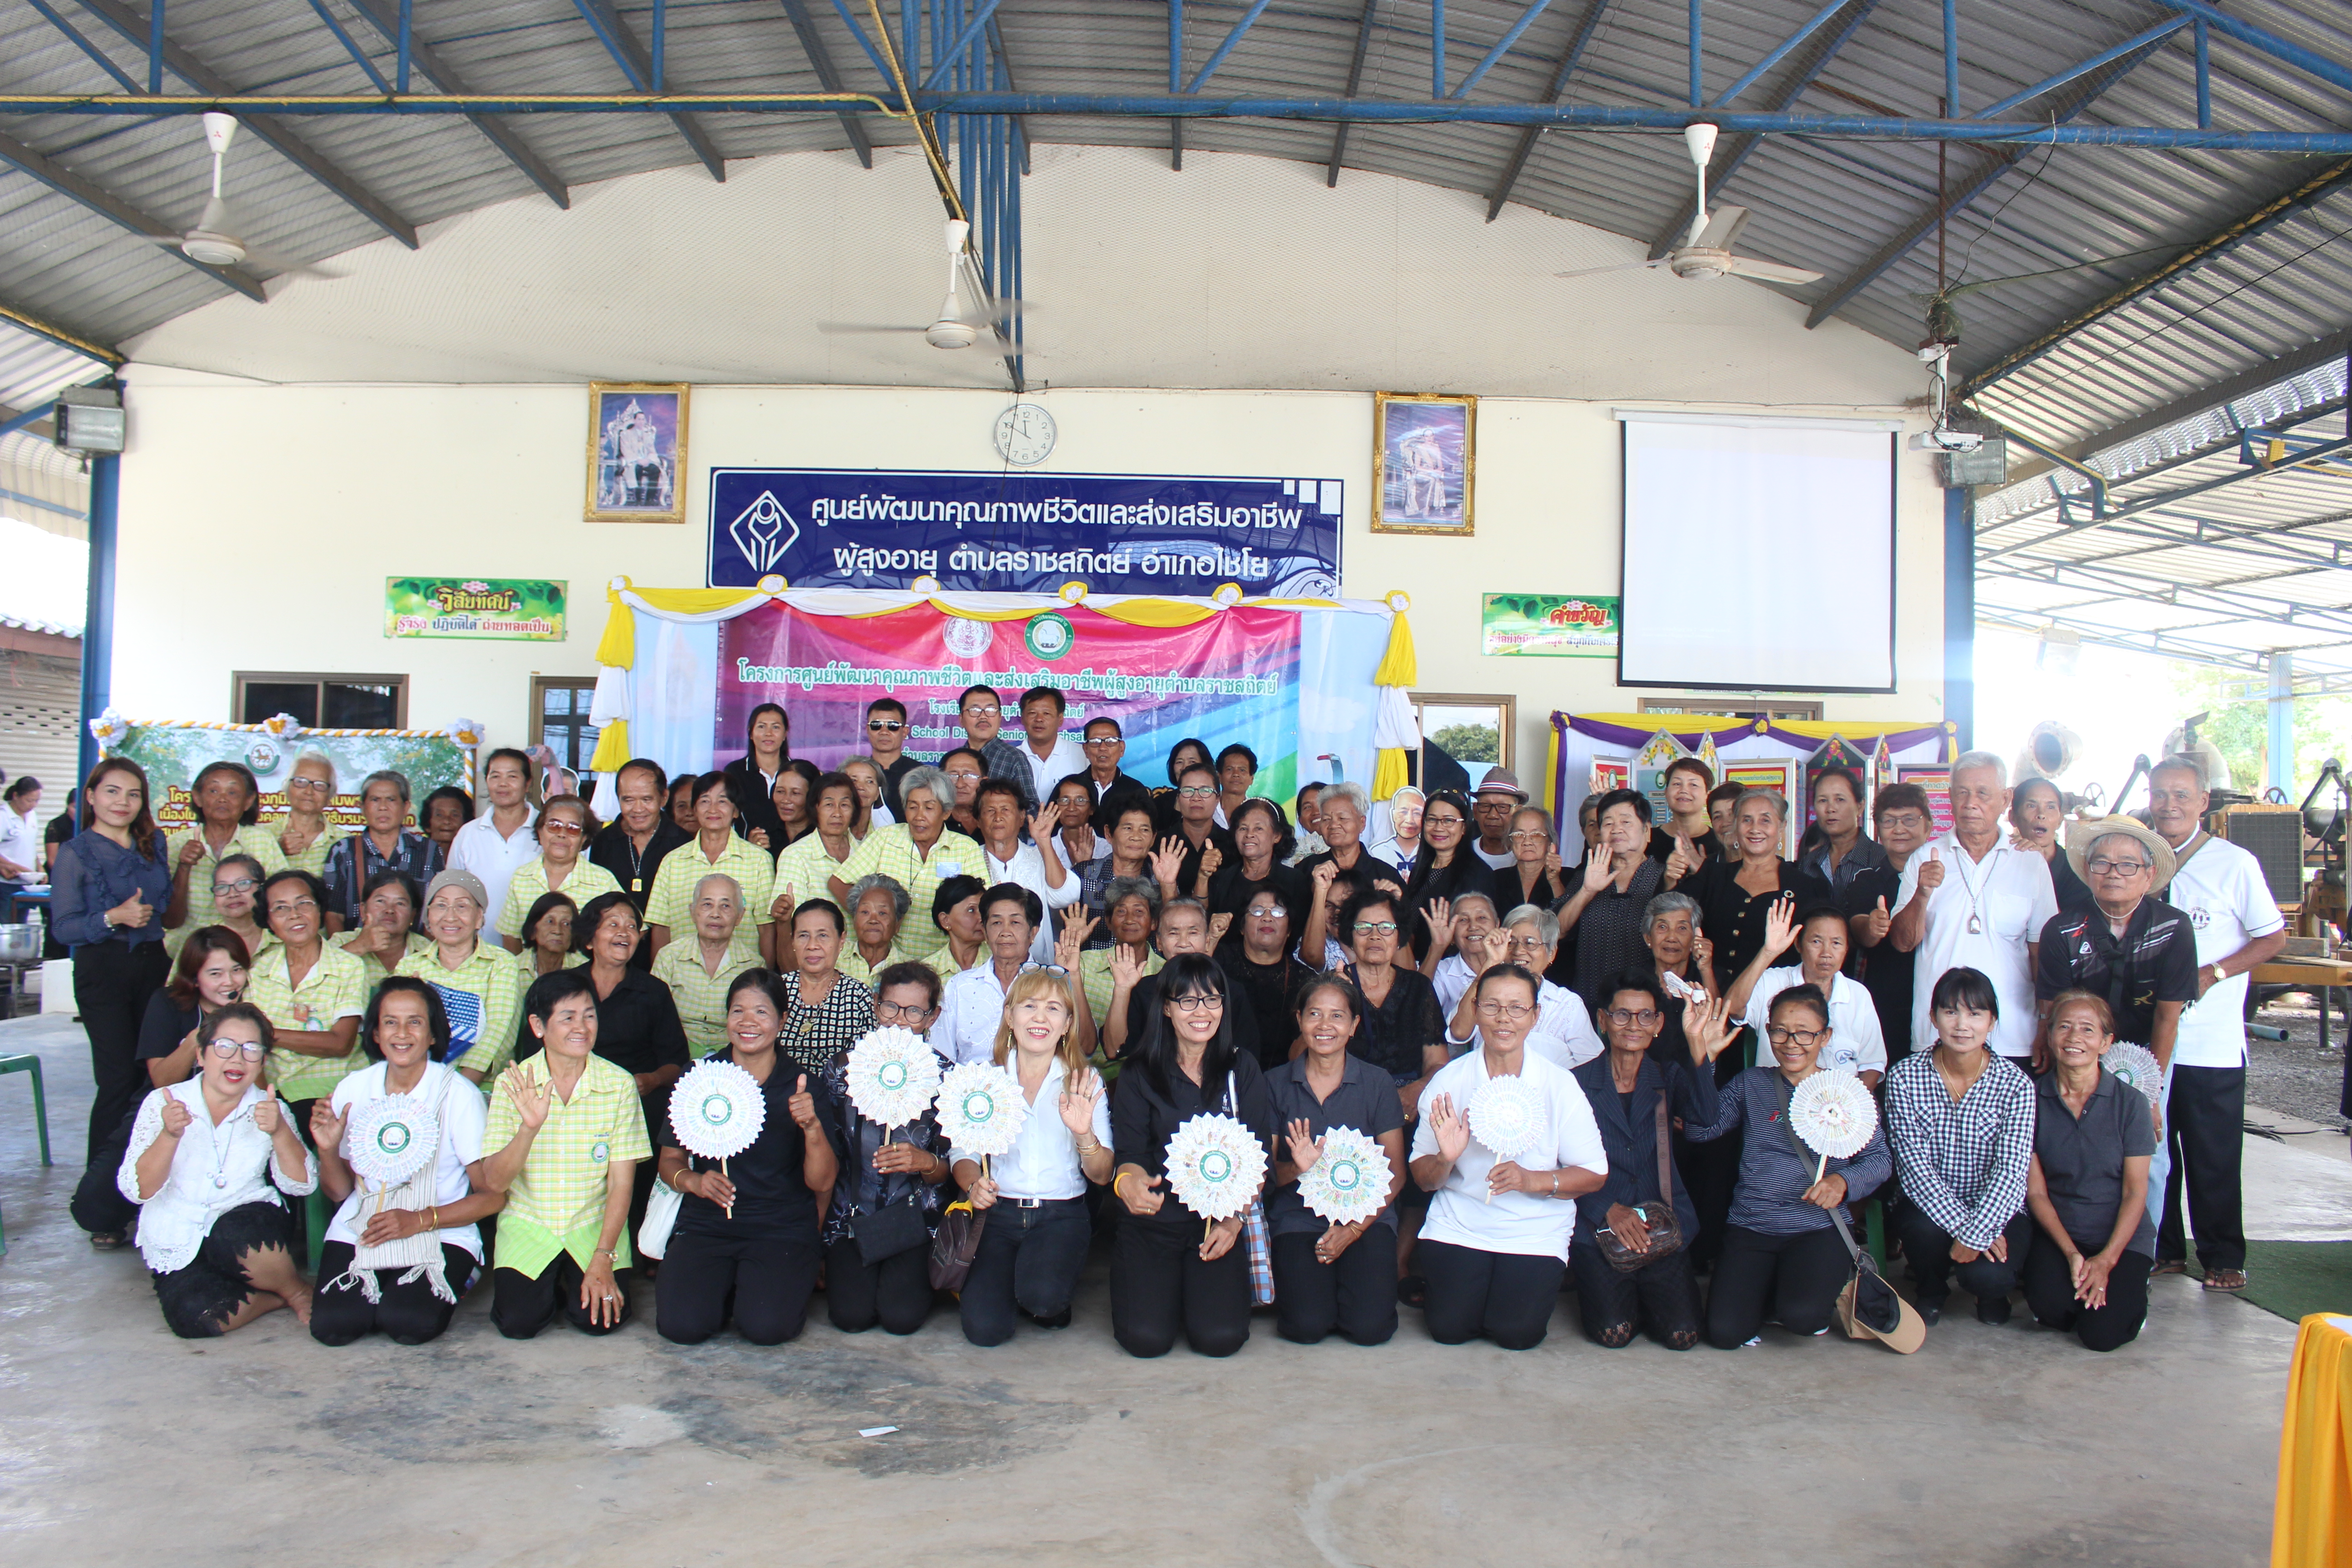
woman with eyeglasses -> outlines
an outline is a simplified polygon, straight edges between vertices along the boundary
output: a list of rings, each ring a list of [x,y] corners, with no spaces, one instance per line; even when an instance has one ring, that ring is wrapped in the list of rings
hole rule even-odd
[[[524,984],[505,951],[484,941],[480,933],[486,895],[478,878],[465,870],[445,870],[436,876],[425,895],[425,925],[432,945],[404,961],[395,973],[420,979],[436,991],[450,1026],[445,1047],[446,1062],[472,1083],[484,1084],[504,1068],[517,1047]]]
[[[1513,813],[1507,839],[1514,863],[1492,870],[1489,889],[1497,910],[1507,910],[1530,903],[1549,909],[1566,899],[1572,890],[1551,829],[1549,815],[1538,807],[1523,806]]]
[[[978,752],[961,748],[944,753],[937,765],[955,789],[955,804],[949,808],[949,821],[957,830],[977,838],[982,833],[977,808],[977,796],[980,786],[988,777],[986,759]],[[1016,798],[1025,803],[1019,781],[1014,781]]]
[[[1011,1338],[1021,1316],[1045,1329],[1068,1326],[1071,1302],[1090,1245],[1093,1227],[1085,1204],[1087,1185],[1112,1177],[1112,1133],[1107,1086],[1087,1062],[1078,1037],[1075,999],[1065,977],[1040,969],[1018,975],[1009,992],[992,1059],[1013,1072],[1030,1108],[1011,1152],[986,1159],[950,1150],[956,1180],[986,1224],[960,1300],[962,1332],[973,1345],[995,1346]]]
[[[746,752],[725,763],[723,770],[729,776],[730,799],[736,803],[740,833],[751,842],[773,853],[785,846],[784,824],[773,800],[774,792],[791,759],[789,717],[782,706],[763,701],[753,708],[747,721]]]
[[[296,1113],[298,1125],[307,1122],[312,1103],[366,1064],[356,1039],[368,993],[363,963],[326,942],[323,926],[325,890],[321,879],[308,872],[286,870],[273,873],[263,888],[263,909],[278,943],[254,958],[246,999],[269,1018],[274,1037],[268,1079]]]
[[[310,1124],[322,1191],[339,1205],[325,1232],[310,1330],[324,1345],[348,1345],[374,1331],[404,1346],[425,1343],[444,1332],[479,1270],[484,1247],[478,1223],[505,1207],[505,1194],[475,1190],[469,1171],[483,1155],[488,1103],[475,1087],[441,1062],[449,1051],[448,1020],[435,989],[415,977],[396,976],[386,980],[372,999],[361,1040],[373,1065],[348,1079],[312,1110]],[[372,1186],[349,1164],[345,1144],[351,1120],[359,1106],[395,1095],[410,1097],[432,1110],[438,1136],[430,1162],[404,1183]]]
[[[233,931],[246,942],[249,953],[257,956],[276,940],[257,919],[261,888],[268,874],[258,859],[239,852],[221,858],[212,869],[212,886],[215,913],[212,924]]]
[[[1352,895],[1341,908],[1335,925],[1349,956],[1334,973],[1352,982],[1362,1001],[1360,1024],[1350,1049],[1374,1068],[1389,1075],[1408,1139],[1416,1123],[1423,1090],[1448,1058],[1444,1019],[1433,982],[1407,962],[1401,961],[1406,937],[1401,899],[1386,891],[1377,890]],[[1428,1202],[1426,1194],[1408,1183],[1399,1203],[1399,1296],[1406,1305],[1420,1306],[1425,1298],[1426,1282],[1411,1268],[1412,1250]]]
[[[1714,993],[1727,992],[1765,943],[1768,911],[1783,898],[1792,896],[1800,907],[1835,902],[1825,881],[1807,873],[1780,853],[1790,804],[1774,790],[1747,789],[1732,805],[1734,837],[1729,854],[1693,868],[1679,848],[1666,861],[1665,884],[1696,899],[1715,949]]]
[[[873,980],[875,1022],[877,1027],[902,1027],[929,1039],[940,1015],[942,986],[939,975],[929,964],[905,960],[878,971]]]
[[[167,943],[174,953],[188,931],[215,922],[211,873],[219,861],[231,854],[248,854],[270,873],[285,868],[285,856],[273,832],[259,824],[260,791],[253,772],[240,762],[216,761],[200,769],[190,789],[199,820],[173,838],[168,854],[172,878],[168,900],[162,913]]]
[[[1795,1089],[1820,1070],[1820,1056],[1832,1038],[1828,1002],[1816,986],[1800,985],[1782,992],[1772,1003],[1766,1037],[1771,1062],[1747,1068],[1717,1095],[1717,1114],[1704,1121],[1685,1118],[1685,1137],[1695,1142],[1712,1142],[1745,1126],[1738,1177],[1713,1278],[1706,1329],[1710,1344],[1727,1351],[1758,1342],[1768,1317],[1793,1334],[1813,1336],[1827,1332],[1837,1297],[1855,1270],[1839,1227],[1852,1226],[1848,1207],[1880,1189],[1894,1170],[1884,1129],[1874,1127],[1865,1146],[1853,1157],[1824,1156],[1798,1139],[1788,1114]],[[1738,1029],[1725,999],[1686,1010],[1684,1026],[1699,1078],[1706,1074]]]
[[[1461,893],[1486,891],[1492,879],[1492,868],[1472,850],[1475,831],[1471,802],[1458,791],[1441,788],[1430,796],[1423,815],[1423,843],[1406,883],[1405,899],[1418,915]],[[1449,931],[1433,928],[1429,919],[1418,921],[1412,946],[1424,954],[1424,972],[1432,971],[1452,943]]]
[[[1197,1113],[1216,1112],[1237,1119],[1267,1151],[1270,1171],[1276,1119],[1265,1078],[1254,1058],[1234,1048],[1228,1015],[1233,1005],[1223,972],[1206,953],[1187,953],[1171,960],[1158,977],[1159,1007],[1122,1071],[1111,1110],[1117,1167],[1112,1191],[1127,1210],[1116,1232],[1111,1279],[1114,1337],[1127,1352],[1143,1359],[1165,1355],[1181,1334],[1197,1353],[1218,1357],[1234,1355],[1248,1339],[1253,1289],[1241,1214],[1212,1223],[1182,1204],[1167,1185],[1167,1148],[1178,1129]]]
[[[523,918],[540,897],[549,892],[562,892],[582,907],[601,894],[621,890],[618,881],[604,868],[589,858],[585,852],[596,825],[586,803],[574,795],[550,797],[542,805],[537,826],[539,856],[514,871],[497,919],[497,933],[508,952],[520,952],[525,947],[522,932]]]
[[[1163,901],[1181,895],[1206,900],[1211,882],[1221,868],[1238,858],[1231,834],[1213,820],[1219,788],[1214,773],[1205,766],[1187,767],[1181,775],[1173,797],[1174,821],[1152,854],[1153,873],[1161,885]]]
[[[1165,961],[1153,942],[1161,899],[1158,883],[1147,875],[1114,879],[1104,890],[1109,945],[1082,950],[1076,981],[1090,1018],[1096,1021],[1097,1042],[1105,1039],[1113,1020],[1126,1018],[1135,985],[1160,972]],[[1106,1046],[1097,1045],[1092,1060],[1108,1083],[1115,1082],[1120,1069]]]
[[[844,972],[870,986],[876,972],[905,959],[897,941],[905,917],[911,908],[911,899],[895,879],[878,872],[860,879],[851,887],[848,905],[852,940],[845,944],[840,962]]]
[[[1414,1266],[1426,1281],[1425,1319],[1432,1338],[1442,1343],[1463,1343],[1483,1335],[1507,1350],[1530,1349],[1545,1339],[1567,1268],[1579,1197],[1600,1188],[1610,1173],[1608,1157],[1582,1088],[1575,1078],[1525,1047],[1539,1009],[1538,978],[1523,966],[1502,963],[1481,973],[1475,986],[1481,1045],[1437,1071],[1421,1096],[1421,1121],[1412,1142],[1412,1179],[1432,1197],[1415,1249]],[[1549,1133],[1541,1148],[1507,1160],[1474,1138],[1468,1115],[1487,1080],[1512,1076],[1542,1100]]]
[[[1296,1008],[1303,986],[1318,973],[1294,955],[1291,910],[1278,889],[1269,885],[1250,895],[1237,925],[1242,939],[1221,945],[1216,954],[1237,1004],[1255,1015],[1259,1065],[1269,1073],[1297,1054],[1299,1037]]]
[[[1689,1249],[1698,1224],[1695,1206],[1674,1165],[1672,1122],[1711,1122],[1718,1111],[1711,1072],[1695,1072],[1684,1062],[1658,1060],[1650,1052],[1665,1021],[1665,994],[1652,975],[1636,972],[1622,977],[1598,1017],[1606,1043],[1606,1053],[1574,1068],[1608,1154],[1609,1176],[1601,1186],[1578,1199],[1579,1216],[1569,1256],[1583,1328],[1590,1340],[1606,1348],[1623,1348],[1644,1328],[1659,1342],[1678,1351],[1693,1348],[1701,1339],[1702,1311]],[[1604,1236],[1622,1253],[1658,1255],[1630,1268],[1619,1268],[1601,1250]],[[1667,1251],[1653,1228],[1670,1216],[1678,1234],[1675,1248]]]
[[[1446,1040],[1449,1056],[1480,1044],[1475,976],[1504,962],[1517,963],[1538,976],[1538,1017],[1528,1035],[1527,1048],[1565,1069],[1572,1069],[1602,1055],[1603,1042],[1593,1030],[1591,1013],[1577,995],[1543,977],[1559,942],[1558,919],[1539,904],[1516,906],[1486,930],[1461,940],[1461,994],[1448,1020]],[[1478,911],[1485,900],[1464,900],[1455,908]],[[1442,972],[1437,981],[1442,1006],[1449,977]]]
[[[747,1342],[761,1345],[782,1344],[801,1333],[821,1266],[820,1197],[838,1181],[842,1157],[831,1133],[832,1108],[824,1084],[781,1058],[776,1047],[787,1010],[774,973],[755,968],[735,977],[726,997],[727,1043],[714,1057],[742,1068],[760,1087],[766,1110],[757,1138],[747,1150],[722,1162],[688,1153],[667,1121],[663,1126],[657,1178],[683,1196],[656,1282],[656,1328],[664,1339],[678,1343],[704,1343],[731,1321]]]
[[[287,868],[304,870],[323,878],[326,859],[333,844],[345,834],[327,815],[336,791],[336,764],[324,752],[306,748],[299,753],[283,788],[289,812],[276,825],[276,837]]]
[[[1407,1159],[1402,1112],[1387,1076],[1351,1052],[1360,1008],[1353,987],[1335,975],[1311,976],[1297,994],[1295,1021],[1302,1049],[1269,1071],[1269,1091],[1283,1135],[1266,1204],[1279,1335],[1297,1343],[1316,1343],[1335,1331],[1358,1345],[1385,1343],[1397,1325],[1395,1200],[1406,1183]],[[1298,1180],[1323,1158],[1326,1136],[1334,1128],[1349,1128],[1377,1142],[1390,1162],[1387,1205],[1369,1219],[1341,1225],[1314,1215],[1300,1195]]]
[[[578,910],[571,899],[562,893],[548,893],[534,902],[523,921],[524,950],[516,958],[520,987],[526,992],[530,983],[544,974],[567,967],[576,961],[572,935]]]
[[[793,967],[780,977],[787,1015],[779,1048],[793,1068],[820,1077],[833,1066],[836,1056],[875,1027],[872,994],[866,985],[841,972],[838,963],[847,928],[839,906],[818,898],[802,904],[793,915],[788,942]]]
[[[283,1305],[307,1324],[311,1316],[312,1290],[294,1264],[295,1222],[284,1196],[304,1197],[318,1186],[317,1163],[296,1132],[296,1117],[264,1083],[264,1063],[274,1045],[272,1024],[257,1007],[242,1002],[226,1005],[205,1020],[198,1078],[152,1090],[141,1106],[117,1177],[121,1194],[141,1208],[137,1240],[168,1326],[181,1338],[215,1338]]]
[[[1318,829],[1328,847],[1303,858],[1296,868],[1307,878],[1312,895],[1299,921],[1301,955],[1312,963],[1330,942],[1344,949],[1350,943],[1347,931],[1330,929],[1330,916],[1351,894],[1333,891],[1341,880],[1351,880],[1359,892],[1386,887],[1402,900],[1408,876],[1393,872],[1387,862],[1370,854],[1362,842],[1370,808],[1369,796],[1361,784],[1345,780],[1325,787],[1319,800]]]
[[[403,868],[387,866],[370,878],[361,900],[359,927],[333,938],[333,944],[362,963],[367,986],[371,992],[408,960],[433,947],[433,939],[416,929],[422,897],[420,889]]]
[[[1056,822],[1053,837],[1058,856],[1078,879],[1079,893],[1072,907],[1086,911],[1099,922],[1102,911],[1099,906],[1100,880],[1089,879],[1097,865],[1108,858],[1104,842],[1097,837],[1096,799],[1086,774],[1075,774],[1057,781],[1048,795],[1048,814]]]
[[[776,857],[770,918],[790,920],[790,909],[803,897],[820,896],[851,857],[868,831],[868,818],[856,784],[845,773],[835,772],[821,774],[810,790],[812,830],[782,847]]]

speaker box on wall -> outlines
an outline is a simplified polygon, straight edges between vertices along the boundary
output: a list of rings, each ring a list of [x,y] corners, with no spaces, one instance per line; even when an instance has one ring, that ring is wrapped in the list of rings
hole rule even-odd
[[[2254,855],[2262,868],[2272,898],[2281,905],[2299,905],[2304,899],[2303,826],[2301,810],[2292,805],[2246,805],[2230,806],[2219,814],[2218,836]]]

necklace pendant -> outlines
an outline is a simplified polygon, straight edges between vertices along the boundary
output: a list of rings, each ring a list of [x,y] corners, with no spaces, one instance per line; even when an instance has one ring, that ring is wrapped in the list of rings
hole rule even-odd
[[[1967,922],[1966,930],[1969,934],[1981,934],[1983,930],[1979,916],[1972,912]]]
[[[225,1189],[228,1184],[224,1174],[216,1174],[214,1178],[214,1184],[216,1189]]]

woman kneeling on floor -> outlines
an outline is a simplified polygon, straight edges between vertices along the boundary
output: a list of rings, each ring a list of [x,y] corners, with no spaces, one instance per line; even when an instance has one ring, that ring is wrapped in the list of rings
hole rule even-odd
[[[436,991],[421,977],[395,976],[384,980],[372,999],[360,1038],[373,1065],[346,1079],[312,1110],[310,1127],[322,1187],[340,1205],[325,1234],[310,1331],[322,1344],[347,1345],[377,1330],[400,1344],[422,1344],[446,1331],[460,1299],[478,1276],[483,1247],[478,1223],[505,1206],[503,1194],[474,1191],[468,1168],[482,1156],[488,1107],[478,1089],[436,1058],[448,1055],[452,1029]],[[433,1155],[414,1175],[390,1187],[369,1184],[347,1162],[346,1139],[351,1120],[359,1106],[394,1095],[411,1097],[432,1110],[439,1136]]]
[[[1837,1228],[1847,1205],[1870,1195],[1889,1178],[1893,1166],[1883,1129],[1874,1129],[1868,1142],[1853,1159],[1822,1157],[1801,1142],[1788,1119],[1793,1090],[1821,1069],[1818,1059],[1831,1041],[1827,1000],[1817,986],[1803,984],[1784,991],[1771,1003],[1766,1038],[1774,1065],[1748,1068],[1720,1092],[1717,1116],[1705,1127],[1685,1121],[1686,1139],[1710,1142],[1746,1124],[1739,1172],[1708,1305],[1707,1337],[1718,1349],[1736,1349],[1756,1342],[1768,1318],[1800,1336],[1826,1332],[1838,1296],[1855,1268]],[[1685,1029],[1694,1061],[1705,1072],[1727,1047],[1730,1034],[1723,1002],[1686,1009]]]
[[[311,1316],[312,1291],[291,1260],[295,1222],[281,1194],[300,1197],[317,1188],[317,1165],[297,1135],[286,1107],[258,1080],[274,1036],[267,1016],[247,1003],[220,1007],[204,1025],[199,1077],[150,1092],[139,1110],[117,1178],[122,1195],[142,1206],[136,1242],[153,1279],[166,1322],[182,1338],[217,1337],[283,1305],[306,1323]]]
[[[830,1104],[823,1086],[777,1054],[788,1005],[777,974],[756,967],[736,976],[726,996],[726,1045],[705,1059],[740,1066],[760,1085],[766,1109],[758,1136],[748,1149],[722,1162],[688,1154],[667,1118],[657,1178],[683,1195],[656,1283],[656,1327],[664,1339],[696,1344],[713,1337],[730,1319],[752,1344],[774,1345],[796,1337],[803,1329],[820,1263],[817,1194],[834,1187],[839,1173],[838,1150],[827,1135]]]
[[[1442,1343],[1464,1343],[1482,1334],[1506,1349],[1529,1349],[1543,1342],[1563,1283],[1579,1196],[1599,1189],[1608,1177],[1608,1157],[1582,1088],[1569,1072],[1525,1047],[1539,1013],[1538,979],[1522,965],[1506,962],[1486,968],[1473,988],[1481,1045],[1437,1071],[1420,1098],[1420,1127],[1412,1142],[1412,1178],[1433,1197],[1414,1258],[1427,1282],[1425,1318],[1431,1336]],[[1517,1077],[1541,1100],[1549,1129],[1546,1145],[1519,1160],[1504,1160],[1472,1136],[1469,1108],[1488,1080]]]
[[[2147,1205],[2151,1160],[2159,1133],[2146,1099],[2102,1067],[2101,1058],[2115,1040],[2112,1016],[2105,1000],[2087,991],[2071,990],[2055,998],[2047,1026],[2054,1065],[2038,1079],[2033,1152],[2027,1203],[2037,1227],[2024,1263],[2023,1286],[2032,1313],[2045,1327],[2074,1331],[2087,1349],[2110,1352],[2136,1339],[2145,1321],[2157,1230]]]
[[[1085,1205],[1086,1184],[1111,1179],[1109,1100],[1077,1037],[1076,1001],[1066,979],[1047,970],[1031,970],[1016,976],[1009,988],[993,1050],[993,1061],[1013,1072],[1031,1108],[1009,1152],[988,1161],[951,1150],[955,1178],[984,1221],[979,1247],[961,1297],[961,1326],[971,1343],[991,1347],[1011,1339],[1020,1314],[1048,1329],[1070,1322],[1070,1303],[1090,1245],[1093,1227]]]
[[[528,1028],[542,1048],[504,1072],[489,1104],[478,1180],[483,1188],[507,1195],[496,1238],[492,1319],[503,1336],[533,1338],[561,1313],[576,1330],[594,1335],[608,1334],[625,1322],[630,1310],[619,1275],[633,1263],[625,1230],[637,1163],[653,1156],[634,1075],[595,1055],[598,996],[588,969],[575,968],[543,976],[532,984],[525,1002]]]

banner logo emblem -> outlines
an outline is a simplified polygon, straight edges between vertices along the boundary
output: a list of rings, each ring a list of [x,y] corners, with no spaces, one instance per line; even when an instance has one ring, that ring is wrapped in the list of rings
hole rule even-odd
[[[754,574],[767,574],[773,570],[800,537],[797,523],[770,491],[764,491],[730,524],[729,535]]]

